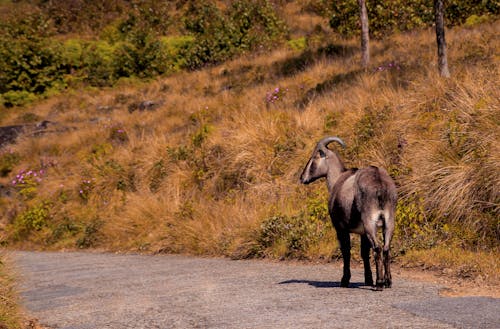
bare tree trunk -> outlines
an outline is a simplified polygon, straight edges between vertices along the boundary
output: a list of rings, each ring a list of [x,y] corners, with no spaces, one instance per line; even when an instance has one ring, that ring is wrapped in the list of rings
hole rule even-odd
[[[361,31],[361,42],[362,60],[362,64],[365,69],[368,67],[370,59],[369,44],[369,27],[367,9],[365,0],[358,0],[360,11]]]
[[[436,36],[438,52],[438,67],[440,75],[447,78],[450,77],[447,58],[447,50],[445,38],[444,21],[444,9],[443,0],[434,0],[435,21],[436,29]]]

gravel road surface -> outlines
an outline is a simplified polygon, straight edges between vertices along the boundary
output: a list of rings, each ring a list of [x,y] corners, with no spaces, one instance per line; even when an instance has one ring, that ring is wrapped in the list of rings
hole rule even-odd
[[[340,288],[341,264],[312,264],[259,261],[236,261],[219,258],[204,258],[170,255],[147,256],[143,255],[122,255],[98,253],[75,253],[17,252],[12,255],[20,275],[19,283],[23,305],[31,316],[38,318],[41,324],[54,328],[92,329],[99,328],[335,328],[500,328],[500,299],[477,297],[451,298],[438,297],[438,285],[406,280],[395,276],[392,289],[377,292],[363,285],[362,270],[353,270],[352,288]]]

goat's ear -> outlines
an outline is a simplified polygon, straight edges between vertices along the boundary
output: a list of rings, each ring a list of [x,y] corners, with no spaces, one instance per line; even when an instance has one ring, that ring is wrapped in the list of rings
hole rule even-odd
[[[325,152],[324,151],[320,149],[319,152],[321,158],[325,158],[326,156]]]

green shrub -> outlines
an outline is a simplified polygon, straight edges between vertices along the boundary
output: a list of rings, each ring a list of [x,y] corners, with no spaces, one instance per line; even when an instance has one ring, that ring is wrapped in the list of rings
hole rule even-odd
[[[17,216],[14,220],[13,224],[15,233],[18,238],[22,238],[26,236],[33,231],[39,231],[43,228],[49,225],[50,214],[49,210],[51,206],[49,202],[42,202],[28,209],[24,212]]]
[[[464,25],[468,27],[472,27],[474,26],[485,22],[488,21],[488,16],[484,15],[480,16],[476,15],[472,15],[468,17],[465,22]]]
[[[290,48],[297,51],[302,51],[306,49],[307,47],[307,41],[305,37],[299,37],[301,38],[293,39],[289,40],[287,43]]]
[[[433,247],[438,241],[442,225],[436,223],[426,215],[426,211],[424,208],[424,203],[423,198],[413,197],[401,198],[398,202],[396,209],[396,221],[394,238],[395,254],[403,254],[412,249],[427,249]]]
[[[159,39],[162,45],[163,50],[167,59],[166,63],[168,72],[175,72],[179,70],[188,66],[187,60],[184,55],[193,44],[195,39],[191,36],[170,36],[166,37],[162,37]]]
[[[33,102],[38,98],[35,94],[25,90],[17,91],[11,90],[1,95],[1,98],[2,104],[6,106],[6,107],[21,106],[27,105]]]
[[[261,255],[266,255],[270,253],[274,256],[295,257],[299,258],[304,257],[309,247],[314,244],[319,242],[324,236],[327,228],[329,224],[311,217],[306,214],[301,214],[294,216],[286,216],[282,215],[274,216],[265,219],[261,225],[257,239]]]
[[[50,39],[52,32],[50,21],[39,12],[18,12],[23,9],[21,5],[18,10],[14,10],[8,17],[8,19],[0,21],[0,93],[6,99],[5,92],[27,92],[35,94],[41,94],[52,87],[56,81],[61,81],[66,71],[62,61],[61,50],[61,43]],[[9,98],[22,99],[9,94]]]
[[[83,64],[83,60],[84,50],[88,44],[82,40],[76,39],[69,39],[63,43],[62,52],[62,57],[64,64],[71,68],[76,69],[81,68]]]
[[[192,38],[188,37],[159,37],[157,32],[137,14],[132,13],[124,20],[110,26],[106,30],[106,38],[114,48],[113,53],[113,72],[115,79],[126,77],[132,77],[149,78],[166,73],[174,71],[185,65],[179,55],[183,51],[187,48]]]
[[[68,217],[64,217],[61,222],[54,226],[52,233],[47,242],[50,243],[55,243],[62,240],[66,237],[72,237],[81,232],[83,227],[79,224],[75,223],[72,219]]]
[[[116,78],[114,71],[114,54],[115,48],[111,45],[104,41],[98,41],[89,44],[84,50],[83,55],[83,61],[85,81],[91,85],[100,87],[112,85]]]
[[[325,193],[318,192],[311,197],[307,199],[306,206],[307,204],[307,213],[309,217],[312,221],[320,221],[325,223],[330,221],[328,206],[328,195]]]
[[[327,240],[331,238],[331,232],[333,228],[330,221],[326,191],[322,190],[307,198],[305,210],[296,215],[278,215],[272,216],[264,220],[260,226],[256,236],[257,246],[253,253],[262,256],[285,257],[300,258],[307,257],[309,250],[319,246],[323,240]]]
[[[83,233],[81,237],[77,239],[76,244],[77,247],[83,249],[94,247],[98,241],[99,237],[99,231],[104,223],[100,220],[96,219],[85,225],[83,229]]]
[[[206,2],[190,2],[184,20],[185,28],[194,36],[195,40],[184,56],[186,57],[188,67],[196,68],[208,63],[218,63],[228,59],[241,52],[259,47],[266,47],[272,42],[277,40],[287,32],[284,24],[278,17],[269,1],[247,1],[235,1],[224,13],[215,4]]]

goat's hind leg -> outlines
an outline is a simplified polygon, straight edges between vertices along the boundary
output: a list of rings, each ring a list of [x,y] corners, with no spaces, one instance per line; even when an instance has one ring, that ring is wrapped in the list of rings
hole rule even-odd
[[[377,237],[377,229],[376,222],[367,220],[368,221],[364,221],[365,225],[366,236],[370,243],[374,251],[374,255],[376,267],[376,290],[378,291],[383,290],[384,284],[383,274],[382,253],[382,248],[379,243]]]
[[[371,267],[370,262],[370,258],[371,244],[367,236],[365,235],[361,235],[361,256],[363,260],[364,266],[364,271],[365,285],[369,286],[373,286],[373,280]]]
[[[392,284],[392,278],[390,268],[390,244],[394,230],[394,217],[391,213],[392,220],[386,222],[384,228],[384,245],[383,249],[384,259],[384,279],[385,287],[391,288]]]

